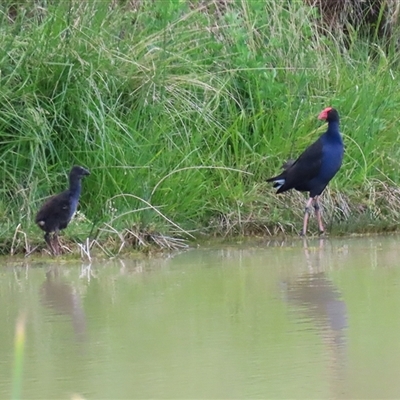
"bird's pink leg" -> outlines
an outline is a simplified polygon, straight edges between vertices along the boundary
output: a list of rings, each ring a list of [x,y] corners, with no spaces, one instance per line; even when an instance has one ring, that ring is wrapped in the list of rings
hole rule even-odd
[[[58,235],[59,231],[57,230],[54,232],[53,241],[55,245],[54,248],[54,255],[59,255],[60,253],[60,244]]]
[[[44,236],[45,240],[52,255],[55,255],[55,250],[52,243],[52,237],[50,233],[46,233]]]
[[[308,220],[310,215],[310,208],[312,204],[313,200],[313,198],[309,198],[306,204],[304,216],[303,227],[302,231],[300,233],[301,237],[302,236],[306,235],[307,231]]]
[[[323,224],[322,219],[319,202],[319,196],[315,196],[314,199],[314,204],[315,214],[317,219],[319,232],[321,234],[325,233],[324,232],[324,228]]]

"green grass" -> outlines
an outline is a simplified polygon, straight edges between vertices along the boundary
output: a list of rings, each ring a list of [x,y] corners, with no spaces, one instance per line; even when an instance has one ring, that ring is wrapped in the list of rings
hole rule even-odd
[[[7,8],[3,4],[0,26],[0,252],[14,253],[42,242],[42,233],[34,225],[35,212],[47,196],[64,189],[68,171],[74,163],[90,168],[92,175],[84,181],[79,218],[65,232],[65,237],[82,241],[89,235],[104,247],[113,242],[117,248],[126,238],[129,245],[137,245],[158,233],[190,239],[205,235],[295,232],[301,223],[304,198],[297,193],[276,197],[264,179],[276,173],[286,158],[295,157],[325,129],[315,118],[322,108],[333,104],[341,113],[346,152],[343,168],[325,193],[325,218],[335,232],[394,229],[400,214],[396,193],[399,181],[398,111],[400,107],[399,54],[394,43],[368,40],[353,31],[347,48],[342,37],[317,30],[319,18],[315,10],[299,1],[237,1],[218,13],[214,3],[208,8],[197,2],[149,1],[134,2],[98,1],[20,2],[14,23],[8,19]]]

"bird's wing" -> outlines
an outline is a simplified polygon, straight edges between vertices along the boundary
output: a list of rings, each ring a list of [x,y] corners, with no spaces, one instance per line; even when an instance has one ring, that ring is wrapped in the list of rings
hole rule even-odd
[[[303,183],[307,182],[317,176],[320,170],[322,162],[322,143],[321,139],[319,139],[308,147],[298,158],[295,162],[282,173],[285,175],[285,182],[280,191],[288,190]]]
[[[39,211],[36,217],[36,222],[47,219],[46,218],[50,211],[53,218],[61,218],[65,215],[70,213],[66,213],[66,210],[69,210],[70,206],[69,195],[68,191],[67,191],[60,194],[50,197],[43,205]]]

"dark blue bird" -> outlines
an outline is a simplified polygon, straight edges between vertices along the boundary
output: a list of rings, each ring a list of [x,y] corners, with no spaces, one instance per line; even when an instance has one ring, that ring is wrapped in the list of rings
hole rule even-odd
[[[273,182],[275,188],[278,188],[277,193],[282,193],[288,190],[293,189],[303,192],[309,192],[309,198],[306,204],[304,217],[303,228],[300,235],[306,235],[311,205],[314,206],[320,233],[324,233],[324,229],[319,204],[319,197],[325,188],[341,167],[344,151],[344,147],[342,137],[339,130],[339,115],[336,109],[329,107],[323,110],[319,115],[318,119],[328,121],[328,129],[318,140],[311,145],[294,161],[290,160],[283,165],[284,171],[280,174],[267,180],[267,182]]]
[[[37,213],[35,220],[37,224],[45,233],[44,238],[52,253],[55,254],[59,254],[59,244],[58,237],[59,231],[66,228],[77,208],[78,203],[81,191],[81,179],[85,176],[90,175],[90,172],[81,166],[74,166],[71,170],[69,176],[69,188],[61,193],[53,196],[46,201]],[[51,233],[53,233],[53,238],[51,238]]]

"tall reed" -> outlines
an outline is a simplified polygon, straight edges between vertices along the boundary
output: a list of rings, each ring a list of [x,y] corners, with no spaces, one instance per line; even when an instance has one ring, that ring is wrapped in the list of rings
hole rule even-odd
[[[33,225],[35,211],[46,196],[62,189],[71,165],[77,163],[89,167],[93,175],[84,183],[79,223],[71,225],[69,237],[95,235],[104,240],[125,230],[182,235],[187,238],[204,233],[274,232],[291,229],[298,210],[286,204],[302,204],[297,194],[277,198],[264,182],[265,178],[277,172],[283,160],[297,155],[324,129],[315,118],[323,107],[333,105],[340,111],[346,149],[344,166],[331,185],[332,207],[326,211],[337,223],[348,219],[340,207],[350,207],[353,215],[386,216],[388,221],[396,220],[400,209],[384,195],[378,204],[371,195],[371,190],[396,190],[399,179],[399,155],[397,117],[400,102],[398,56],[394,43],[372,42],[353,32],[349,40],[321,31],[316,10],[300,1],[233,2],[220,10],[217,3],[156,1],[71,1],[21,2],[12,18],[4,5],[0,23],[0,149],[0,177],[3,189],[0,194],[0,243],[4,253],[12,246],[21,249],[42,235]]]

